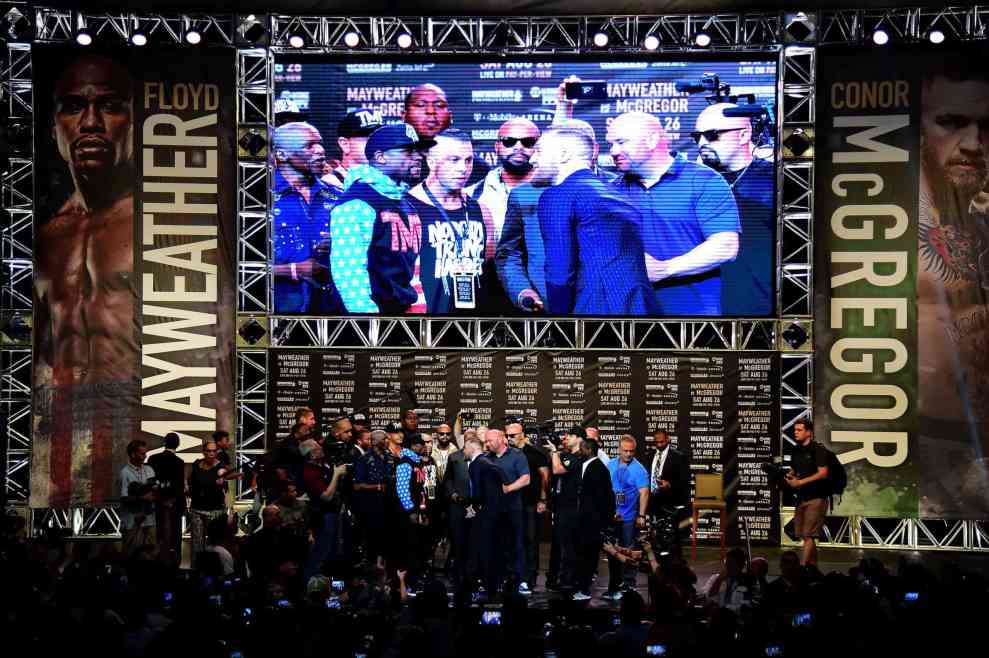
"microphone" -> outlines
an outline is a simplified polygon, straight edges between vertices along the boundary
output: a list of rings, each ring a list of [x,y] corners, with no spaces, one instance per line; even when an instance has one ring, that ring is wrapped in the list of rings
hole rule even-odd
[[[686,93],[700,93],[709,90],[709,86],[704,84],[703,81],[698,81],[683,80],[675,82],[675,88],[677,92]]]
[[[723,109],[723,115],[727,118],[759,118],[768,114],[766,108],[760,105],[743,105],[735,107]]]

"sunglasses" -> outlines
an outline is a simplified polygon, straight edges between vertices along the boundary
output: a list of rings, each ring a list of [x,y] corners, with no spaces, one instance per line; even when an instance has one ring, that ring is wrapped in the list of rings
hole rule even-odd
[[[730,129],[713,129],[702,131],[692,131],[690,134],[691,138],[698,144],[702,136],[705,140],[710,143],[717,141],[723,133],[744,130],[744,128],[734,128]]]
[[[533,148],[537,142],[537,138],[533,137],[524,137],[520,138],[512,137],[499,138],[500,143],[507,148],[513,148],[519,141],[524,148]]]
[[[437,432],[436,435],[439,436],[449,436],[452,434],[449,432]]]

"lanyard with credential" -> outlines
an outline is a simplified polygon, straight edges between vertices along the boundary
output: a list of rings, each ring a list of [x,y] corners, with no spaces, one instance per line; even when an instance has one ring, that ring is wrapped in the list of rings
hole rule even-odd
[[[428,198],[443,218],[450,226],[454,234],[455,248],[455,258],[460,261],[463,257],[463,241],[466,233],[469,229],[469,217],[467,200],[461,196],[462,207],[465,219],[462,231],[458,232],[454,221],[449,215],[446,210],[434,195],[426,184],[423,184],[423,188]],[[449,290],[447,277],[443,276],[443,283],[444,291],[449,295]]]

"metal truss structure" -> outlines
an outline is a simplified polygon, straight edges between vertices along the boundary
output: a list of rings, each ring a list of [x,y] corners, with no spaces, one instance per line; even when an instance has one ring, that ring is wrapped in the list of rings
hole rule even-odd
[[[778,154],[777,315],[770,319],[676,319],[650,320],[578,319],[306,318],[274,316],[270,307],[270,170],[266,150],[237,152],[238,208],[237,273],[238,325],[256,319],[268,334],[252,345],[238,338],[236,399],[239,445],[236,459],[242,466],[251,464],[265,450],[268,350],[283,347],[325,349],[747,350],[780,352],[781,438],[785,452],[792,446],[792,424],[813,412],[813,214],[816,45],[864,42],[876,28],[886,29],[893,39],[917,40],[934,26],[955,40],[983,38],[989,9],[979,7],[735,14],[539,17],[333,17],[323,16],[106,13],[30,7],[24,2],[0,3],[0,16],[14,6],[34,20],[27,34],[4,44],[0,92],[5,120],[33,125],[30,42],[65,42],[83,28],[102,43],[126,44],[136,31],[146,34],[150,44],[180,46],[193,29],[206,43],[237,48],[237,138],[253,133],[270,140],[274,55],[283,52],[383,55],[409,52],[440,57],[467,54],[500,56],[565,54],[604,55],[643,54],[646,37],[658,38],[657,53],[697,53],[694,38],[701,30],[712,38],[708,51],[779,53]],[[33,247],[33,160],[30,144],[3,159],[2,281],[0,285],[0,322],[18,313],[30,323]],[[31,340],[4,335],[0,353],[0,411],[7,420],[0,448],[4,463],[6,499],[23,507],[28,497],[31,445]],[[984,522],[834,517],[827,522],[831,543],[844,546],[989,550],[989,524]],[[120,521],[113,506],[93,509],[34,510],[33,528],[60,528],[76,536],[116,535]],[[784,332],[795,326],[807,336],[802,344],[784,339]],[[253,21],[266,28],[260,39],[247,39],[246,30]],[[246,485],[237,492],[237,502],[247,505],[255,495]],[[600,31],[609,37],[607,47],[595,47],[593,38]],[[301,49],[289,45],[292,36],[303,38]],[[804,32],[790,29],[794,21],[806,24]]]

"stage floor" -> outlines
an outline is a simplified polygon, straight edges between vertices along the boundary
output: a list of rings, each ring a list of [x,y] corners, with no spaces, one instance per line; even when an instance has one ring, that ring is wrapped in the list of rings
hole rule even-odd
[[[845,573],[864,557],[878,559],[892,572],[896,572],[899,561],[904,559],[921,562],[938,576],[946,564],[956,564],[968,571],[980,573],[989,578],[989,560],[985,553],[969,553],[954,551],[921,551],[877,549],[870,550],[823,547],[819,549],[819,568],[824,574],[835,571]],[[721,568],[720,550],[716,547],[698,547],[697,560],[689,560],[691,550],[687,546],[685,553],[700,587]],[[602,557],[597,578],[591,592],[592,598],[587,604],[588,609],[607,611],[617,611],[620,604],[601,597],[607,590],[608,576],[608,561]],[[753,557],[765,557],[769,562],[769,579],[773,580],[780,575],[779,560],[780,554],[792,547],[765,548],[754,546]],[[557,593],[545,590],[544,576],[542,572],[530,600],[530,607],[546,608],[550,599],[561,596]],[[637,576],[637,590],[648,601],[645,573]],[[543,544],[540,566],[548,565],[549,544]],[[799,553],[799,546],[792,549]]]

